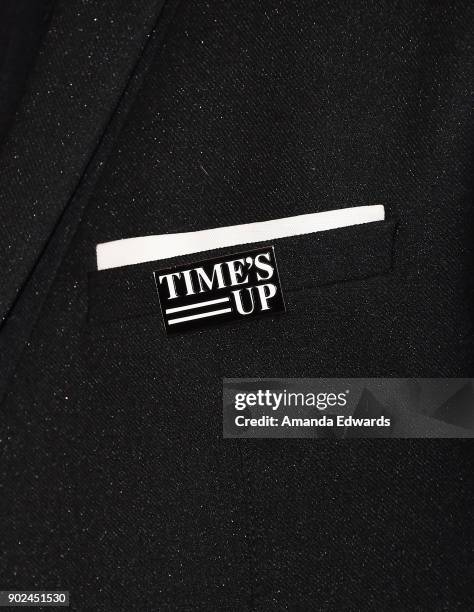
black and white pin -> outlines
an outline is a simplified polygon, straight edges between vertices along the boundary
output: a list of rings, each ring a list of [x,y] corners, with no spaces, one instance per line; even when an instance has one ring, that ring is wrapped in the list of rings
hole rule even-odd
[[[285,308],[273,246],[268,246],[254,250],[181,265],[154,272],[165,328],[168,334],[178,333],[212,325],[285,312]]]

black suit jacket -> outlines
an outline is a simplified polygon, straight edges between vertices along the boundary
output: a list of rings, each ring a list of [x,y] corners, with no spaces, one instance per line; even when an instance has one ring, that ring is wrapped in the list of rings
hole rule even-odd
[[[0,152],[1,382],[2,395],[1,518],[2,589],[68,589],[75,610],[471,610],[469,584],[472,549],[472,455],[468,440],[222,440],[221,427],[222,377],[339,376],[469,377],[473,375],[472,245],[473,199],[473,5],[469,2],[283,2],[122,0],[81,2],[58,2],[13,126]],[[280,246],[282,275],[292,273],[286,292],[287,314],[169,337],[164,334],[152,279],[153,263],[97,272],[95,245],[126,237],[204,229],[368,204],[384,204],[386,221],[285,240]]]

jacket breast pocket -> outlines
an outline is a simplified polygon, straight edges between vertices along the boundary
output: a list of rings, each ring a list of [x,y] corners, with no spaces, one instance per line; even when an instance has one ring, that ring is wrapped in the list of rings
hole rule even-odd
[[[255,250],[268,246],[273,246],[284,296],[292,293],[310,291],[337,283],[367,279],[388,273],[391,269],[396,222],[391,219],[330,230],[249,243],[244,242],[236,246],[210,250],[137,264],[94,271],[89,274],[89,323],[93,325],[146,317],[158,318],[156,333],[159,339],[163,335],[159,320],[161,316],[160,307],[154,277],[154,271],[186,265],[192,266],[193,262],[224,257],[247,250]],[[290,303],[295,306],[296,298],[291,298]]]
[[[368,304],[372,300],[378,309],[384,302],[383,289],[390,281],[396,222],[391,219],[331,230],[185,255],[163,260],[90,272],[89,278],[89,308],[85,350],[92,369],[91,379],[99,380],[104,372],[105,380],[114,380],[109,393],[131,394],[131,401],[147,401],[162,395],[169,384],[175,386],[176,380],[199,381],[200,386],[213,385],[223,377],[254,376],[288,376],[349,375],[360,354],[359,337],[365,336],[364,351],[370,353],[370,338],[366,333],[373,315]],[[196,261],[223,256],[269,245],[273,246],[286,307],[284,314],[215,325],[171,336],[166,334],[154,277],[154,271]]]

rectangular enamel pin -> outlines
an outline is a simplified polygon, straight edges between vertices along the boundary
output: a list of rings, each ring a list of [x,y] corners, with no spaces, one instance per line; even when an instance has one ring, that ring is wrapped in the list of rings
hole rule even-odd
[[[160,302],[166,334],[180,333],[212,325],[241,321],[257,317],[273,315],[285,312],[285,306],[273,246],[268,246],[257,249],[195,262],[191,262],[170,268],[154,271],[154,276]]]

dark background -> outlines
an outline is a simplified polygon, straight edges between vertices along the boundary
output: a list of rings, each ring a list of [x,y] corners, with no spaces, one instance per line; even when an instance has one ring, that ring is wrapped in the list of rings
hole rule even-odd
[[[40,42],[47,28],[55,0],[3,0],[0,4],[0,144],[11,124],[16,107],[24,90],[26,78],[34,63]]]
[[[472,42],[474,7],[472,1],[297,0],[166,2],[162,12],[160,0],[58,1],[29,78],[0,153],[0,373],[1,377],[0,548],[3,588],[70,589],[72,610],[317,610],[472,611],[473,460],[470,440],[222,440],[222,377],[473,377],[474,371],[473,331],[474,69]],[[295,285],[284,286],[287,314],[168,338],[163,334],[158,304],[144,299],[153,283],[152,264],[110,274],[95,271],[95,244],[136,235],[194,230],[367,204],[384,204],[388,220],[370,226],[298,237],[275,245],[281,279],[295,277]],[[300,274],[287,274],[293,264]]]

